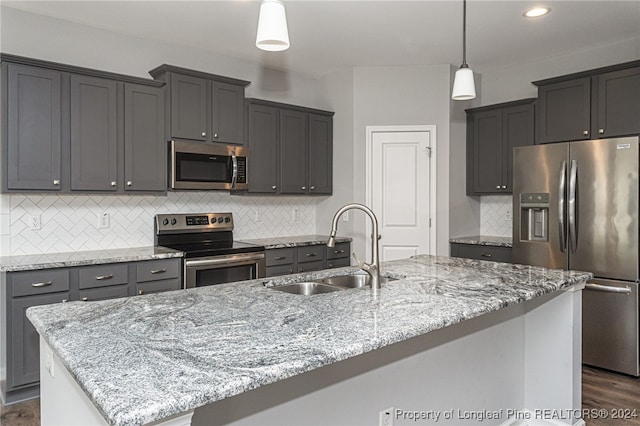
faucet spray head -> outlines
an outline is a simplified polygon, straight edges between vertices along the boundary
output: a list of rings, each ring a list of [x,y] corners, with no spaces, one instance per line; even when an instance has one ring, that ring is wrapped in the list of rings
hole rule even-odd
[[[326,245],[331,248],[335,246],[335,240],[336,232],[334,232],[332,231],[330,235],[329,239]]]

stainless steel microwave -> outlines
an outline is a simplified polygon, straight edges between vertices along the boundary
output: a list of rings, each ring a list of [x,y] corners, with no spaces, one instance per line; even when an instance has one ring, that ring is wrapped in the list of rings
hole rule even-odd
[[[174,189],[201,190],[217,189],[226,190],[240,190],[248,188],[247,171],[247,147],[176,140],[171,140],[169,144],[169,188]]]

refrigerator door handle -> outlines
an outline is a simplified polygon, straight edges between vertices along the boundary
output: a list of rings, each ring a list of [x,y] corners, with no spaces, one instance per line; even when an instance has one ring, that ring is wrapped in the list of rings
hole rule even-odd
[[[632,290],[629,286],[625,287],[618,287],[608,286],[597,284],[586,284],[585,287],[586,289],[605,292],[616,293],[627,294],[631,294]]]
[[[558,201],[558,211],[559,219],[558,217],[560,240],[560,249],[562,253],[566,252],[567,246],[567,239],[565,221],[566,213],[565,209],[566,193],[566,183],[567,165],[567,161],[562,161],[561,170],[559,181],[559,185],[558,190],[559,194]]]
[[[576,191],[577,181],[577,160],[571,160],[571,167],[569,181],[568,208],[569,235],[571,243],[571,248],[574,253],[577,248],[578,237],[577,234],[577,217],[576,213],[577,209],[577,195]]]

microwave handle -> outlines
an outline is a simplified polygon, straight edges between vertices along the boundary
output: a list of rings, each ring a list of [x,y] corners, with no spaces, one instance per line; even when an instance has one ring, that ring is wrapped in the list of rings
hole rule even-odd
[[[232,154],[231,159],[232,157],[232,174],[231,188],[232,190],[235,186],[237,181],[238,167],[238,163],[237,158],[235,154]]]

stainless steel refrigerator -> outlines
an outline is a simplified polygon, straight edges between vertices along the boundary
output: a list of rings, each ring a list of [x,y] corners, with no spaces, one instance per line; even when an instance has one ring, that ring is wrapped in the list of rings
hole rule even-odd
[[[583,292],[583,363],[637,376],[640,372],[638,297],[639,267],[639,137],[582,141],[513,148],[513,262],[555,268],[590,271],[596,278],[589,282]]]

